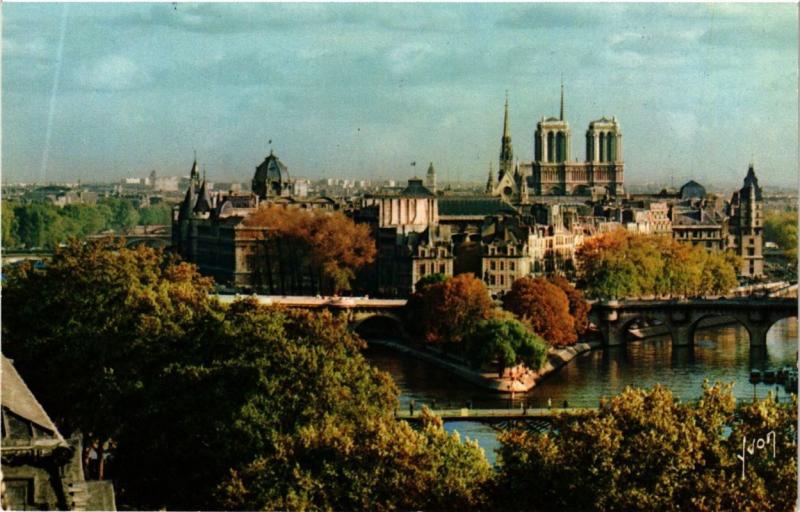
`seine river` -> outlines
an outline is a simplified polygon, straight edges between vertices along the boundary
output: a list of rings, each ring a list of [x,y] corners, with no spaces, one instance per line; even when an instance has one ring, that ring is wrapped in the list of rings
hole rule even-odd
[[[545,407],[549,398],[556,407],[566,400],[569,406],[597,406],[599,399],[617,394],[627,386],[648,387],[658,383],[668,386],[681,400],[693,400],[701,395],[704,380],[734,383],[734,395],[741,400],[752,400],[753,396],[764,397],[769,391],[784,396],[788,395],[782,386],[749,383],[750,369],[776,369],[797,365],[798,335],[797,320],[792,318],[776,323],[768,334],[767,349],[750,349],[747,331],[740,324],[697,330],[694,347],[672,347],[669,335],[631,342],[624,346],[592,351],[579,356],[559,371],[550,375],[528,393],[515,396],[513,400],[462,381],[435,366],[384,347],[370,346],[364,354],[373,364],[391,374],[401,391],[400,404],[405,410],[413,400],[417,411],[422,404],[439,408],[460,408],[471,402],[474,407],[487,408],[520,407],[524,399],[533,407]],[[478,441],[492,463],[497,443],[494,430],[486,425],[473,422],[447,422],[446,429]]]

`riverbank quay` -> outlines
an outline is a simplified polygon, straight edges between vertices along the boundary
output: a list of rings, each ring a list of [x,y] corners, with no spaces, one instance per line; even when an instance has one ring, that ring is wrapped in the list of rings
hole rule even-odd
[[[557,348],[553,347],[549,348],[546,362],[537,372],[519,366],[507,369],[502,377],[498,377],[496,372],[482,372],[448,358],[434,350],[415,346],[395,340],[383,338],[368,339],[366,343],[390,348],[397,351],[430,363],[468,382],[489,390],[505,394],[524,393],[530,390],[540,381],[548,375],[562,367],[579,355],[602,346],[600,342],[594,341],[577,343],[571,346]]]

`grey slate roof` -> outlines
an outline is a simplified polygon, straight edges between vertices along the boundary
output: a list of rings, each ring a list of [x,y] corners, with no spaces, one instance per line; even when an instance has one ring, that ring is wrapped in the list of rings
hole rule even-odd
[[[17,415],[52,433],[61,445],[68,446],[57,428],[25,383],[9,359],[2,354],[2,372],[0,378],[2,389],[2,406]]]
[[[438,198],[438,208],[440,216],[449,216],[454,217],[463,216],[467,217],[484,216],[482,217],[506,213],[509,214],[518,214],[517,210],[509,203],[502,199],[482,196],[470,197],[445,197]]]

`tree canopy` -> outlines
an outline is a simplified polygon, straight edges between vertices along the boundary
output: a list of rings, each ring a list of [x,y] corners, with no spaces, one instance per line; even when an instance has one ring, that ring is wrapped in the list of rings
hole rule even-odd
[[[74,237],[81,238],[110,229],[123,233],[136,225],[140,222],[145,225],[169,224],[171,220],[171,206],[165,202],[146,208],[137,209],[131,200],[119,198],[104,198],[96,204],[69,204],[61,208],[47,202],[24,203],[13,201],[2,201],[2,242],[4,247],[11,248],[23,247],[52,249]]]
[[[515,319],[493,318],[479,322],[474,331],[465,339],[465,350],[467,358],[474,367],[478,368],[487,364],[494,364],[497,371],[501,377],[506,368],[522,364],[534,370],[539,369],[546,359],[547,351],[547,343],[538,336],[530,331],[527,326]]]
[[[788,511],[794,507],[796,496],[796,404],[778,405],[771,398],[736,410],[730,386],[707,386],[699,403],[680,404],[668,389],[658,386],[650,390],[629,389],[601,405],[600,410],[578,419],[563,417],[549,434],[538,434],[522,431],[508,431],[500,435],[499,470],[496,486],[498,508],[506,510],[614,510],[637,511],[670,510],[745,510]],[[742,439],[746,434],[748,445],[771,431],[776,433],[775,459],[764,451],[748,454],[744,480],[738,455],[742,454]]]
[[[197,273],[196,268],[147,247],[129,249],[107,243],[72,244],[58,250],[43,270],[23,265],[11,272],[4,284],[2,318],[4,350],[65,434],[75,431],[117,441],[114,482],[121,505],[141,509],[307,509],[368,510],[479,508],[484,500],[484,484],[492,477],[489,466],[478,446],[444,432],[440,422],[429,417],[420,432],[393,418],[398,392],[388,375],[370,366],[359,352],[364,343],[348,329],[345,319],[328,314],[259,306],[254,300],[242,300],[226,308],[209,296],[211,282]]]
[[[487,288],[483,282],[472,274],[466,273],[442,280],[437,278],[422,286],[410,297],[406,309],[407,328],[409,332],[431,343],[458,344],[473,331],[480,321],[490,318],[494,307]]]
[[[575,251],[578,264],[578,285],[589,297],[603,299],[648,295],[685,297],[690,296],[724,294],[737,285],[736,274],[739,259],[732,252],[706,251],[703,247],[679,242],[669,237],[634,234],[622,229],[589,238]]]
[[[309,210],[271,205],[265,205],[246,217],[243,222],[246,226],[265,227],[263,251],[258,257],[258,263],[255,271],[262,286],[269,287],[270,291],[278,290],[285,294],[287,290],[332,293],[349,290],[358,270],[374,260],[376,253],[375,243],[367,225],[357,224],[341,213],[315,209]]]
[[[526,276],[513,282],[511,289],[503,297],[503,307],[514,314],[521,320],[530,326],[533,331],[553,345],[568,345],[574,343],[577,339],[574,317],[570,313],[570,302],[565,292],[558,286],[543,278]]]
[[[790,260],[792,267],[797,267],[797,252],[798,248],[797,231],[798,223],[797,212],[783,212],[767,215],[764,222],[764,241],[775,243],[786,255]]]

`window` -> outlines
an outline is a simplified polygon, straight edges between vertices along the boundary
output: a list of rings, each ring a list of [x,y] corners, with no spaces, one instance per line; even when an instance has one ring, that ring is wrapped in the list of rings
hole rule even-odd
[[[490,262],[490,270],[494,270],[496,269],[496,265],[494,260],[493,260],[491,261]]]
[[[514,271],[515,269],[515,264],[512,260],[510,263],[509,261],[509,270]]]
[[[445,264],[441,263],[439,267],[439,273],[444,274],[446,273],[446,268]]]
[[[504,270],[504,262],[505,261],[501,260],[499,262],[499,270]]]
[[[504,276],[501,274],[499,277],[499,282],[500,286],[503,286],[504,284]]]

